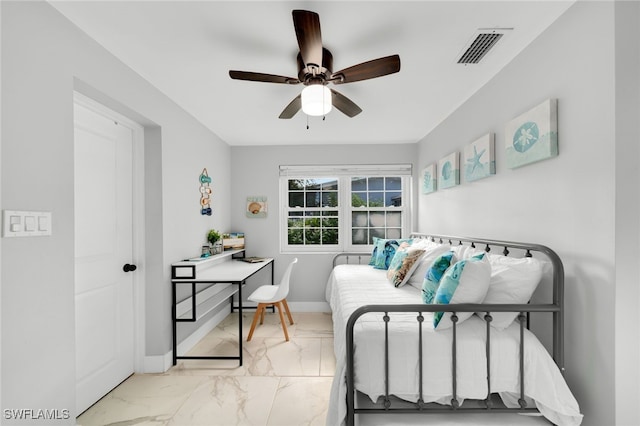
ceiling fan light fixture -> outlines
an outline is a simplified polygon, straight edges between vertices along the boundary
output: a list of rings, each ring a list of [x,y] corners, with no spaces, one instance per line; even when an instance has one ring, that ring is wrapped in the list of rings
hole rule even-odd
[[[302,110],[306,114],[312,116],[322,116],[328,114],[332,108],[332,95],[330,89],[324,85],[320,84],[312,84],[307,86],[302,90],[301,97]]]

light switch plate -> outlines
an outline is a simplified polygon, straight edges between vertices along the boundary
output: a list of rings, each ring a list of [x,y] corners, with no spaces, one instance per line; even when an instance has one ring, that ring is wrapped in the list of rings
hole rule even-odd
[[[3,237],[18,237],[41,236],[51,235],[52,231],[52,212],[21,211],[3,210]]]

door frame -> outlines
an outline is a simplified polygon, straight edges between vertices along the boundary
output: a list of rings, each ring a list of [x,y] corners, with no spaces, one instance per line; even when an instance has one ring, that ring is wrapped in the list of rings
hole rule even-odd
[[[74,90],[73,95],[74,105],[77,104],[115,121],[119,124],[127,127],[132,130],[132,226],[132,263],[139,265],[133,276],[133,292],[134,372],[139,373],[144,373],[144,362],[146,351],[146,341],[145,337],[146,321],[145,289],[146,285],[144,261],[145,261],[145,246],[144,161],[144,127],[138,123],[79,92]]]

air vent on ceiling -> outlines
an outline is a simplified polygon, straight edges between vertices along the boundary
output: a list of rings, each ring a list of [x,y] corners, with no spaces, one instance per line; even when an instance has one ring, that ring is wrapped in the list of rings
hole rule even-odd
[[[461,55],[456,63],[463,64],[477,64],[495,45],[508,31],[512,30],[512,28],[492,28],[488,29],[484,28],[477,31],[463,50]]]

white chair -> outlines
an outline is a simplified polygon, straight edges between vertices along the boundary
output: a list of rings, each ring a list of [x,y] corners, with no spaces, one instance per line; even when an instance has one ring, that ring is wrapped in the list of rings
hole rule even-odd
[[[278,310],[286,341],[289,341],[289,337],[283,314],[282,307],[286,311],[290,324],[294,324],[286,299],[289,291],[289,286],[290,278],[294,264],[299,260],[295,257],[287,268],[283,276],[279,285],[263,285],[256,289],[247,299],[258,304],[247,340],[250,341],[257,323],[258,317],[260,317],[260,324],[263,324],[265,308],[274,305]]]

